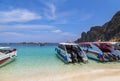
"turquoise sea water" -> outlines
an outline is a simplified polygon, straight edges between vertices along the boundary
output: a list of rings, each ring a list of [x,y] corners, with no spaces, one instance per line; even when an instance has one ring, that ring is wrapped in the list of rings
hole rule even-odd
[[[14,61],[9,64],[7,64],[7,65],[0,68],[0,81],[4,80],[4,78],[11,78],[23,76],[25,77],[26,76],[30,76],[40,74],[39,76],[53,75],[60,74],[64,73],[71,72],[79,70],[84,71],[94,69],[92,70],[97,69],[118,69],[120,68],[120,64],[119,62],[105,63],[98,62],[93,60],[88,60],[90,61],[86,64],[81,63],[71,64],[66,64],[62,61],[56,56],[55,47],[57,47],[57,45],[47,45],[43,46],[28,44],[1,44],[0,46],[8,46],[13,47],[17,49],[17,56],[15,60],[16,61]]]

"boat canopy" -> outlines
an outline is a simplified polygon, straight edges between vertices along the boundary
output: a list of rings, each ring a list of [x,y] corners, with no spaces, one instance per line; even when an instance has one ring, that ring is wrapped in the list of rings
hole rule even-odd
[[[3,49],[1,50],[6,49],[12,49],[9,47],[0,47],[0,49]]]
[[[79,44],[73,43],[58,43],[61,45],[77,45]]]

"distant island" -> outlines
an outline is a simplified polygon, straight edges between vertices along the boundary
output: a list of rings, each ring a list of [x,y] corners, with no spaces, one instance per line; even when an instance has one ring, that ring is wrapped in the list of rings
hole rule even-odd
[[[76,40],[76,42],[87,42],[102,41],[107,41],[116,42],[120,42],[120,11],[118,11],[112,18],[109,22],[107,22],[102,26],[97,26],[91,27],[91,29],[90,30],[86,32],[82,32],[81,37]]]
[[[18,42],[18,44],[46,44],[43,42]]]
[[[30,44],[43,46],[48,45],[55,45],[59,43],[46,42],[19,42],[16,44]]]

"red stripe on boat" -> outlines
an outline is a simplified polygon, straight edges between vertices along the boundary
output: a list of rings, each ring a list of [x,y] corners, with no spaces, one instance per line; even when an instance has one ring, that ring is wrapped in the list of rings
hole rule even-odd
[[[5,62],[9,59],[11,58],[9,57],[7,58],[6,58],[2,60],[0,60],[0,64],[4,63]]]

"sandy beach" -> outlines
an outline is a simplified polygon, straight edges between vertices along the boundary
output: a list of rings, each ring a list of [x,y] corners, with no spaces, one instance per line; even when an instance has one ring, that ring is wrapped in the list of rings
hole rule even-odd
[[[120,81],[120,69],[106,69],[108,70],[104,69],[95,69],[97,70],[92,70],[83,72],[77,71],[79,72],[67,72],[67,73],[52,75],[54,74],[49,75],[45,75],[47,76],[40,74],[32,74],[28,76],[29,75],[25,76],[21,76],[23,75],[15,77],[15,75],[13,79],[13,77],[9,77],[3,78],[1,77],[0,81]]]
[[[29,46],[29,47],[25,49],[26,45],[21,45],[23,46],[19,46],[16,48],[20,50],[18,50],[18,55],[19,55],[14,62],[12,62],[9,64],[5,66],[0,68],[0,81],[120,81],[120,63],[118,62],[111,62],[103,63],[93,60],[89,60],[89,62],[85,64],[83,63],[68,64],[64,64],[61,60],[56,57],[55,52],[54,50],[55,46],[47,46],[40,48],[37,46]]]

